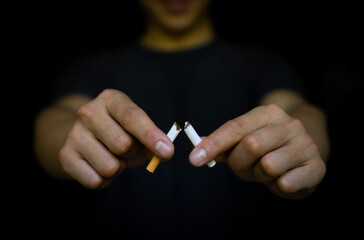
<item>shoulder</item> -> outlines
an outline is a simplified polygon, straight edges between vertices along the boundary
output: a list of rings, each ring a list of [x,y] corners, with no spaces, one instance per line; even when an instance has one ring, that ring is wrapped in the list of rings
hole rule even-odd
[[[65,69],[67,71],[83,71],[85,70],[90,71],[94,71],[100,69],[106,70],[112,68],[116,66],[120,66],[120,64],[134,58],[139,55],[140,55],[140,51],[137,45],[125,45],[109,48],[104,48],[97,50],[91,50],[73,59],[71,59]]]
[[[131,65],[129,59],[135,58],[138,53],[138,49],[132,45],[99,50],[95,51],[91,50],[81,56],[75,57],[68,62],[63,68],[55,81],[54,88],[55,99],[68,94],[84,94],[93,97],[97,96],[98,93],[104,89],[109,87],[110,84],[117,79],[123,69],[127,68]],[[121,66],[125,66],[122,69]]]
[[[216,41],[216,48],[219,53],[224,56],[235,60],[242,64],[244,64],[252,68],[258,68],[281,65],[282,66],[288,67],[288,63],[286,59],[277,51],[260,47],[250,46],[224,39],[218,38]]]

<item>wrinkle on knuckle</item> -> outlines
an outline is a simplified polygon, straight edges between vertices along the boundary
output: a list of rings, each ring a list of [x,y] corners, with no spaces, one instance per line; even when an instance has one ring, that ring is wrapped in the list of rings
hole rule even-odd
[[[261,168],[264,173],[271,177],[276,177],[280,174],[280,170],[279,166],[277,162],[278,162],[275,156],[273,155],[268,155],[264,157],[260,160],[260,162]]]
[[[87,117],[91,115],[91,108],[89,103],[81,105],[79,108],[78,108],[76,113],[77,117],[81,118],[82,120],[85,117]]]
[[[131,128],[133,125],[136,119],[138,119],[141,115],[141,110],[136,106],[129,106],[131,107],[126,107],[121,114],[121,125],[127,129]]]
[[[264,140],[260,135],[256,134],[250,134],[248,135],[242,139],[242,143],[246,151],[247,151],[254,154],[255,155],[259,155],[261,147],[264,141]]]
[[[101,97],[106,99],[110,99],[114,98],[115,94],[116,94],[116,90],[112,89],[105,89],[98,95]]]
[[[276,119],[278,118],[280,118],[278,119],[287,117],[287,114],[285,112],[278,104],[274,103],[270,103],[266,105],[264,105],[264,110],[268,113],[270,121],[271,120]]]
[[[277,181],[277,185],[279,190],[284,193],[288,193],[289,194],[294,193],[297,191],[294,188],[292,183],[286,178],[279,178]]]
[[[234,135],[234,138],[237,137],[239,138],[241,134],[242,130],[243,129],[245,124],[244,125],[244,120],[240,118],[241,119],[236,118],[236,119],[229,120],[226,124],[227,124],[228,128],[230,131],[230,133]]]
[[[120,164],[116,160],[112,159],[107,159],[109,160],[105,160],[105,162],[100,170],[100,174],[104,177],[106,178],[110,178],[114,176],[118,173],[120,168]]]
[[[124,154],[131,148],[133,144],[133,139],[132,141],[131,137],[127,136],[123,134],[124,135],[120,135],[112,142],[114,142],[114,146],[110,150],[115,154],[120,156]]]
[[[83,184],[86,188],[91,189],[96,189],[100,188],[100,187],[103,183],[103,179],[100,177],[96,175],[92,174],[91,176],[88,176]]]
[[[130,100],[130,99],[124,92],[114,89],[104,89],[99,96],[100,96],[106,99],[106,100],[110,100],[112,101],[119,98],[123,100]]]
[[[280,113],[282,110],[280,106],[278,104],[274,103],[270,103],[266,105],[265,106],[267,111],[271,112],[272,113]]]
[[[88,103],[81,106],[77,109],[76,115],[79,120],[83,122],[87,125],[90,126],[95,125],[97,124],[95,116],[96,116],[95,113],[94,107],[89,103]]]
[[[210,148],[216,150],[222,149],[221,148],[221,144],[219,140],[215,138],[210,138],[207,145],[209,149]]]
[[[311,137],[307,136],[303,139],[303,141],[302,145],[306,148],[311,149],[314,151],[317,150],[317,147],[314,141]]]
[[[84,135],[83,131],[81,131],[83,130],[77,127],[73,127],[69,133],[68,132],[67,138],[71,140],[78,141],[82,139]]]
[[[299,132],[305,132],[305,128],[303,124],[299,119],[295,118],[292,118],[288,121],[287,125],[288,125],[287,127],[291,129],[297,130]]]
[[[312,138],[307,135],[308,136],[302,137],[299,143],[301,148],[301,152],[306,153],[304,154],[308,157],[313,157],[318,154],[319,156],[319,152],[317,147],[315,143]]]
[[[143,139],[147,142],[152,142],[154,138],[155,134],[155,133],[154,129],[150,128],[148,129],[146,129],[142,134],[142,139]]]
[[[227,123],[227,124],[231,130],[232,132],[236,132],[240,131],[240,130],[243,126],[241,122],[242,121],[240,121],[237,119],[231,119],[233,120],[229,120]]]

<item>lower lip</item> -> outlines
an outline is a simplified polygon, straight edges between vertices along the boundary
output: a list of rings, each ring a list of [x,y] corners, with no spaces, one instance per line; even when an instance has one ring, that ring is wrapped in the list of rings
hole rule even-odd
[[[189,3],[188,1],[184,0],[166,0],[168,1],[164,1],[164,5],[165,9],[169,12],[176,13],[180,13],[186,11],[188,7]]]

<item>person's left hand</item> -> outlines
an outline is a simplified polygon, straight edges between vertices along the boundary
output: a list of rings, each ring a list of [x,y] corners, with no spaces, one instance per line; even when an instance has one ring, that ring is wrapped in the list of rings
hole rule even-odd
[[[293,199],[302,198],[310,194],[322,180],[326,171],[326,166],[320,155],[317,147],[313,140],[307,133],[302,123],[297,119],[291,117],[276,104],[270,104],[255,108],[249,112],[225,123],[210,135],[205,138],[190,154],[190,162],[195,166],[202,166],[214,159],[218,161],[225,161],[239,178],[250,181],[256,181],[266,184],[271,191],[279,196]]]

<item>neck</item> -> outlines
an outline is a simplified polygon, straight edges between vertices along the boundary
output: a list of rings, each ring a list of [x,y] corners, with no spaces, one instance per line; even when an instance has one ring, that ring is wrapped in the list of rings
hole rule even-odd
[[[144,35],[142,36],[140,41],[141,45],[149,48],[164,51],[175,51],[187,49],[203,45],[211,41],[214,37],[214,33],[211,22],[207,17],[198,24],[192,28],[182,33],[174,33],[165,31],[156,25],[151,23],[147,24],[147,29]]]

